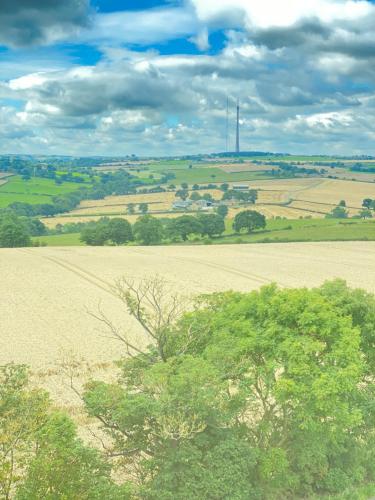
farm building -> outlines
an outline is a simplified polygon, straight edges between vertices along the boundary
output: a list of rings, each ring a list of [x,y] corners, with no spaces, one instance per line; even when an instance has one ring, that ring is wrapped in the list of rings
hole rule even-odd
[[[242,191],[244,191],[249,190],[249,185],[245,184],[233,184],[232,187],[233,190]]]
[[[193,202],[189,200],[183,201],[184,200],[181,200],[173,202],[172,207],[173,210],[185,210],[191,207],[192,203]]]

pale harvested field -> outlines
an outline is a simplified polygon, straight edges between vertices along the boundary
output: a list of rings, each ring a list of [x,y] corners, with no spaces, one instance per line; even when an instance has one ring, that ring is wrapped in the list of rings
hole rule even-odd
[[[319,215],[324,215],[330,213],[336,205],[334,204],[329,204],[319,203],[304,201],[295,201],[290,203],[289,207],[293,209],[294,208],[298,209],[299,208],[303,210],[311,210],[312,213],[315,213],[314,217],[319,217]],[[350,216],[358,215],[359,209],[348,207],[346,209]]]
[[[57,367],[61,360],[70,356],[70,351],[86,361],[88,368],[83,365],[79,370],[78,384],[88,376],[111,377],[114,372],[113,361],[125,355],[122,345],[109,337],[105,329],[89,312],[97,312],[99,306],[139,347],[145,344],[145,336],[112,293],[110,287],[114,280],[124,275],[137,280],[159,274],[184,296],[230,289],[246,291],[274,282],[284,287],[303,286],[318,286],[327,279],[342,277],[351,285],[375,291],[375,242],[336,243],[309,243],[181,247],[111,247],[99,248],[85,247],[63,248],[0,249],[1,296],[0,309],[1,326],[0,333],[0,364],[11,362],[29,364],[33,370],[35,382],[48,388],[57,403],[64,406],[81,424],[80,402],[63,382],[64,378]]]
[[[135,327],[126,314],[121,314],[116,300],[108,288],[117,277],[124,275],[138,279],[158,273],[174,284],[185,294],[231,289],[250,290],[274,281],[284,286],[317,286],[326,279],[340,276],[348,280],[351,285],[363,287],[375,292],[375,242],[336,243],[305,243],[182,247],[111,247],[99,248],[85,247],[63,248],[0,249],[1,296],[0,311],[1,323],[0,363],[11,361],[29,363],[34,367],[42,367],[56,361],[59,348],[71,348],[92,361],[107,361],[121,355],[120,345],[101,336],[97,322],[86,313],[86,308],[94,311],[99,303],[114,318],[121,321],[126,329]],[[138,341],[142,343],[142,338],[135,328]]]
[[[343,199],[346,201],[347,205],[352,207],[361,208],[363,199],[375,197],[375,184],[351,181],[337,180],[326,179],[318,185],[311,189],[304,190],[303,192],[298,192],[292,197],[297,200],[301,200],[336,204]]]
[[[271,218],[281,217],[289,219],[296,219],[305,217],[310,216],[313,218],[320,218],[324,216],[309,209],[298,209],[298,207],[292,207],[293,204],[286,206],[270,205],[266,205],[258,204],[253,208],[263,214],[267,218]]]
[[[321,178],[302,178],[300,179],[272,180],[259,182],[255,181],[250,183],[251,187],[257,188],[263,190],[269,190],[269,199],[268,203],[277,202],[281,199],[299,201],[308,203],[305,208],[311,208],[310,202],[324,204],[337,205],[340,201],[344,199],[349,207],[360,210],[364,198],[375,198],[375,183],[370,183]]]
[[[97,221],[104,216],[102,215],[91,215],[87,215],[77,216],[59,216],[47,218],[41,218],[40,220],[49,228],[55,228],[58,224],[79,223],[85,223],[93,221]],[[110,219],[115,218],[121,218],[127,220],[132,224],[135,223],[141,214],[128,215],[125,213],[117,215],[110,214],[112,213],[108,213],[104,215]],[[173,218],[178,217],[184,214],[184,212],[158,213],[154,213],[148,212],[157,218]]]
[[[268,190],[259,190],[258,192],[258,196],[257,203],[264,204],[280,204],[289,202],[290,198],[287,192],[286,191]]]
[[[69,213],[71,214],[88,215],[95,213],[114,213],[122,210],[126,212],[128,204],[132,203],[136,205],[143,203],[149,203],[149,212],[165,210],[171,209],[171,205],[175,201],[179,199],[175,197],[175,192],[163,192],[159,193],[140,194],[121,196],[109,196],[102,200],[86,200],[81,203],[78,208]],[[221,190],[200,190],[198,194],[210,193],[215,199],[220,199],[223,194]]]

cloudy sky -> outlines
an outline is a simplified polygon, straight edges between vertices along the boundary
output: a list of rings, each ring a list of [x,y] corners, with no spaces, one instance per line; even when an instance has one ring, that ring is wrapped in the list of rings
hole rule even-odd
[[[241,102],[241,149],[298,153],[375,154],[375,3],[367,0],[47,0],[0,0],[0,153],[20,153],[86,155],[172,155],[225,150],[226,109],[228,96],[230,116],[230,147],[234,149],[235,105],[237,97]]]

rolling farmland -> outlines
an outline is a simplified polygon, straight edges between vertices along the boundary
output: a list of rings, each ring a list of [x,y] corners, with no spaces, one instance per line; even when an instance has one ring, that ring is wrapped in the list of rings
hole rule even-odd
[[[289,219],[296,219],[303,217],[323,218],[328,213],[342,200],[346,201],[348,211],[350,216],[356,215],[361,209],[363,198],[375,198],[375,184],[371,183],[321,178],[293,178],[291,179],[278,179],[247,182],[250,188],[258,189],[258,199],[254,208],[269,218],[283,217]],[[176,216],[176,213],[164,213],[170,210],[172,204],[176,199],[174,192],[165,192],[122,196],[109,196],[102,200],[91,200],[83,201],[78,208],[68,214],[42,220],[47,226],[52,228],[59,224],[71,222],[86,222],[92,220],[97,220],[102,216],[122,216],[128,218],[130,222],[134,222],[138,216],[126,216],[128,203],[136,204],[149,203],[149,213],[163,217]],[[222,192],[218,190],[205,190],[198,193],[202,194],[208,192],[216,199],[222,198]],[[230,217],[234,217],[239,209],[230,209]]]
[[[71,182],[65,182],[61,185],[57,185],[54,180],[41,178],[32,178],[27,181],[23,180],[20,176],[13,176],[1,185],[1,178],[0,181],[0,208],[6,207],[10,204],[16,202],[20,202],[32,204],[38,204],[49,203],[53,196],[61,195],[74,191],[87,184],[82,184]]]

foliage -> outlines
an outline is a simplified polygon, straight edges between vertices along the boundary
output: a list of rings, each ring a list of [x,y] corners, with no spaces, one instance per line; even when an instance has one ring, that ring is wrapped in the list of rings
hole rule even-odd
[[[176,197],[177,197],[184,201],[189,197],[189,191],[186,189],[180,189],[176,191],[175,196]]]
[[[150,215],[145,215],[138,218],[137,222],[133,225],[133,233],[137,240],[141,242],[144,245],[155,245],[161,243],[164,234],[164,230],[162,222],[158,219]]]
[[[336,206],[326,217],[328,218],[332,218],[341,219],[348,218],[348,213],[344,206]]]
[[[98,221],[87,224],[82,230],[80,239],[88,245],[93,246],[101,246],[109,242],[118,245],[127,243],[133,240],[132,226],[128,221],[120,218],[115,218],[111,219],[107,218],[103,218]]]
[[[148,204],[146,203],[140,203],[139,205],[139,209],[142,214],[146,214],[148,212],[149,208]]]
[[[365,208],[375,210],[375,199],[367,198],[363,200],[362,206]]]
[[[77,438],[74,424],[68,417],[56,413],[51,416],[46,423],[36,434],[37,450],[29,465],[25,478],[18,489],[16,497],[17,500],[38,500],[42,498],[46,500],[64,499],[91,500],[100,500],[104,498],[112,500],[129,497],[126,493],[126,485],[122,488],[115,486],[110,479],[110,468],[100,456],[99,452],[86,446]]]
[[[9,364],[0,368],[0,497],[6,499],[14,498],[28,500],[38,500],[42,498],[47,500],[66,499],[88,500],[105,498],[128,498],[117,494],[122,490],[126,493],[126,484],[123,489],[115,486],[110,479],[110,468],[100,456],[98,452],[85,446],[77,437],[75,427],[68,417],[53,411],[46,392],[28,388],[28,374],[25,366]]]
[[[240,212],[236,215],[234,219],[233,226],[234,231],[239,233],[244,229],[249,233],[257,229],[262,229],[266,227],[266,221],[265,216],[256,211],[249,210]]]
[[[109,220],[108,227],[108,232],[109,240],[118,245],[124,244],[129,242],[133,240],[132,227],[130,223],[127,220],[119,218],[114,218]]]
[[[359,214],[359,217],[363,219],[369,219],[373,217],[372,211],[369,209],[362,209]]]
[[[168,225],[168,232],[171,237],[181,237],[183,241],[187,241],[189,235],[193,234],[197,234],[201,232],[202,228],[200,220],[193,216],[185,215],[173,219],[172,218]]]
[[[118,383],[90,382],[84,397],[89,414],[97,417],[112,440],[114,452],[122,457],[121,463],[125,470],[137,463],[139,496],[148,499],[261,499],[294,498],[336,493],[374,479],[374,392],[372,379],[374,354],[374,297],[361,291],[352,291],[342,282],[333,282],[315,290],[281,290],[272,285],[251,293],[222,293],[204,297],[191,312],[181,316],[170,316],[171,309],[160,303],[161,291],[155,294],[150,284],[143,288],[119,289],[119,293],[131,314],[140,322],[152,341],[148,349],[140,350],[123,338],[130,356],[122,362],[122,374]]]
[[[200,222],[201,226],[200,232],[202,236],[207,236],[211,237],[216,236],[220,236],[225,230],[225,226],[223,218],[219,215],[215,214],[202,214],[198,216],[198,221]]]
[[[219,205],[216,209],[216,213],[224,219],[228,214],[229,210],[227,206],[225,205]]]
[[[0,247],[6,248],[19,247],[26,247],[31,245],[30,231],[26,224],[20,218],[15,215],[11,213],[6,212],[0,215]]]
[[[246,204],[253,204],[256,202],[258,195],[258,191],[253,189],[246,190],[246,191],[235,190],[231,189],[233,190],[226,190],[223,195],[222,200],[233,200]]]

